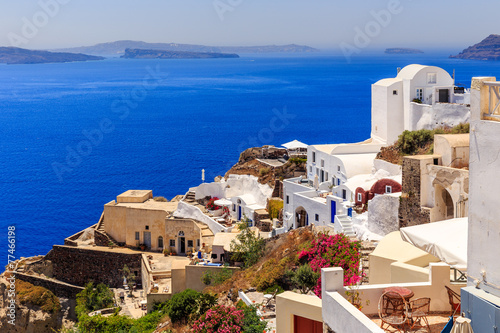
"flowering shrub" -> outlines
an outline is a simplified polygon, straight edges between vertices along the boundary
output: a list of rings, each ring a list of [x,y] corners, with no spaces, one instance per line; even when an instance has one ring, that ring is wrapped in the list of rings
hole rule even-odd
[[[218,197],[214,197],[210,199],[207,204],[206,207],[208,210],[217,210],[221,208],[220,206],[215,205],[215,201],[219,200],[219,198]]]
[[[331,236],[324,234],[319,234],[317,238],[313,239],[309,247],[299,252],[299,260],[302,262],[308,262],[314,272],[320,273],[321,268],[332,267],[341,267],[344,271],[344,285],[350,286],[358,283],[361,279],[359,266],[360,266],[360,241],[351,241],[348,237],[343,234],[339,234]],[[321,297],[321,276],[313,290],[318,297]]]
[[[244,320],[243,310],[238,310],[233,307],[227,307],[223,305],[217,305],[210,309],[193,324],[192,332],[197,333],[213,333],[217,332],[222,333],[234,333],[243,332],[242,328]]]

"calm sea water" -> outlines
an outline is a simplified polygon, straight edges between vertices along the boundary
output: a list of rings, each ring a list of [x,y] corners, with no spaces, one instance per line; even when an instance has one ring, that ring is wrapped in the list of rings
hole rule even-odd
[[[0,201],[2,206],[0,221],[1,249],[7,252],[7,225],[17,226],[16,256],[46,254],[53,244],[62,244],[64,238],[98,221],[103,205],[127,189],[152,189],[154,194],[171,198],[201,183],[201,169],[206,169],[207,181],[223,173],[237,161],[240,151],[251,146],[269,144],[278,145],[296,139],[310,144],[352,142],[369,138],[371,85],[379,79],[396,76],[396,68],[415,63],[440,66],[451,72],[456,68],[457,82],[469,86],[471,77],[479,75],[500,75],[498,63],[452,60],[440,55],[386,56],[365,54],[346,64],[344,57],[324,54],[307,55],[244,55],[239,59],[183,60],[135,60],[111,59],[100,62],[57,64],[0,66]],[[161,72],[156,80],[149,73]]]

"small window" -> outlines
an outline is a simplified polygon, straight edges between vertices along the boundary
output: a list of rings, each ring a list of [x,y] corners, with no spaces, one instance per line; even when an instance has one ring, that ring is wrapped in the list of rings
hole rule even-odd
[[[217,254],[216,253],[212,253],[211,255],[211,259],[217,259]]]
[[[388,193],[392,193],[392,186],[387,186],[389,185],[385,186],[385,192]]]
[[[314,152],[312,152],[312,162],[315,163],[316,159],[316,153]]]
[[[436,84],[437,82],[437,73],[429,73],[428,72],[427,77],[428,84]]]
[[[357,197],[358,202],[362,202],[363,201],[362,194],[363,193],[359,193],[358,192]]]
[[[234,203],[232,206],[232,211],[235,212],[236,210],[236,206]]]
[[[393,95],[398,95],[398,90],[393,90]]]
[[[315,214],[315,221],[319,221],[319,214]]]
[[[135,240],[140,240],[140,232],[135,232]]]
[[[149,226],[147,224],[145,227],[145,230],[149,230]]]
[[[341,171],[341,167],[339,166],[337,166],[338,173],[339,172]]]
[[[438,158],[434,158],[434,165],[439,165],[439,159]]]
[[[340,179],[337,179],[337,185],[340,185],[341,182]]]
[[[286,204],[289,204],[289,197],[287,194],[286,199]]]
[[[194,242],[192,241],[194,240],[188,240],[187,245],[189,247],[193,247]]]
[[[345,201],[347,198],[347,192],[344,188],[342,191],[342,196]]]
[[[322,158],[321,163],[321,167],[324,167],[324,161]]]
[[[175,240],[174,239],[170,239],[170,245],[171,247],[175,247]]]
[[[199,249],[200,245],[200,239],[197,239],[197,246]]]
[[[329,178],[329,175],[327,171],[325,175],[325,180]]]

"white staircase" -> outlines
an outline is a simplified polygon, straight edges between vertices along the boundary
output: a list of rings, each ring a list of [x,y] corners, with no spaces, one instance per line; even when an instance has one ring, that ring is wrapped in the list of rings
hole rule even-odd
[[[347,215],[336,215],[335,218],[335,223],[336,225],[334,227],[337,233],[344,233],[346,236],[351,237],[355,237],[356,235],[353,225],[352,218]]]

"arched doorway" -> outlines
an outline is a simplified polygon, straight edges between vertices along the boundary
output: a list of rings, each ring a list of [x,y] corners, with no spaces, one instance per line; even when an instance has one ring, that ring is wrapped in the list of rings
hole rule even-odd
[[[302,207],[298,207],[296,210],[295,215],[295,228],[298,228],[303,227],[308,225],[308,215],[306,210]]]
[[[435,185],[435,202],[436,212],[435,217],[436,215],[436,221],[451,219],[455,217],[454,214],[455,213],[454,204],[453,200],[450,194],[443,186],[439,185]]]
[[[242,203],[241,199],[238,199],[237,201],[238,205],[237,209],[238,219],[236,220],[241,221],[242,217],[242,209],[241,205]]]

